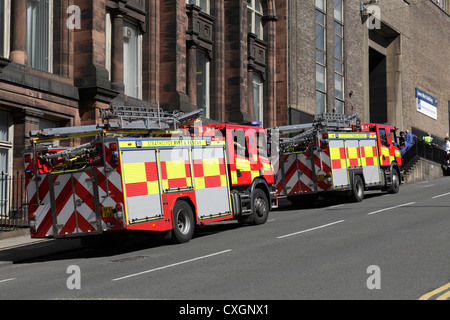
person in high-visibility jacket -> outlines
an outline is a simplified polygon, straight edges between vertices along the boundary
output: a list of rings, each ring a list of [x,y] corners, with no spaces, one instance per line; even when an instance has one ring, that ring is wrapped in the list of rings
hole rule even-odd
[[[427,135],[423,137],[423,141],[427,144],[431,146],[432,144],[433,138],[430,133],[431,132],[427,132]]]

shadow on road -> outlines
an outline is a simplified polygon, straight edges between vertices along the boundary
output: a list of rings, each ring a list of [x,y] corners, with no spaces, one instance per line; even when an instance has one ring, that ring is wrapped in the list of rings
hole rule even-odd
[[[15,264],[32,263],[54,261],[72,259],[86,259],[104,257],[112,257],[156,247],[176,245],[171,239],[170,232],[125,232],[119,235],[113,235],[92,236],[83,238],[53,239],[46,240],[38,243],[26,244],[0,251],[0,264]],[[203,237],[216,234],[241,227],[235,220],[224,223],[216,223],[197,228],[193,238]],[[118,261],[122,260],[118,257]]]
[[[124,254],[156,247],[173,245],[169,232],[142,232],[125,232],[121,234],[94,236],[84,237],[83,240],[79,238],[57,239],[46,240],[38,243],[25,244],[17,247],[10,248],[0,251],[0,265],[11,263],[17,264],[24,263],[31,263],[73,259],[85,259],[103,257],[113,257]],[[315,209],[323,209],[340,204],[349,203],[346,198],[320,198],[313,202],[306,202],[294,207],[289,200],[280,198],[279,207],[276,211],[300,210]],[[200,238],[240,228],[246,227],[233,220],[229,220],[205,225],[197,228],[193,238]],[[366,192],[365,199],[373,198],[382,196],[386,193],[378,192]],[[330,210],[341,210],[341,208],[330,208]]]

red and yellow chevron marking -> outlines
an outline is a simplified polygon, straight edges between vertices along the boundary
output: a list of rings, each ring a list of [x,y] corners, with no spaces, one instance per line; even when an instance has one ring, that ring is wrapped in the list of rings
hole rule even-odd
[[[217,187],[225,186],[227,185],[226,168],[225,170],[224,158],[212,158],[210,159],[199,159],[193,160],[194,169],[195,185],[195,189],[201,189]]]
[[[144,163],[132,163],[124,164],[124,176],[126,191],[126,196],[129,197],[139,196],[152,194],[156,194],[160,193],[158,179],[157,166],[156,162],[148,162]]]

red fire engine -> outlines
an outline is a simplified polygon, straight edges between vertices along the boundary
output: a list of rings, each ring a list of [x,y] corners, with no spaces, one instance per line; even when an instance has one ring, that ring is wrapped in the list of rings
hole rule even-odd
[[[273,168],[267,153],[267,129],[250,126],[225,124],[203,125],[190,125],[201,113],[168,113],[158,108],[112,107],[102,111],[103,124],[98,125],[47,129],[30,132],[32,146],[23,153],[27,179],[28,209],[32,237],[68,237],[94,235],[126,230],[172,231],[173,239],[179,242],[186,242],[192,238],[195,226],[234,218],[244,223],[261,224],[266,222],[270,210],[277,206]],[[62,141],[74,138],[91,140],[87,143],[73,147],[58,146]]]
[[[318,114],[313,123],[286,126],[273,128],[268,131],[272,135],[273,162],[276,173],[276,184],[277,194],[281,197],[285,196],[294,203],[303,203],[307,201],[314,201],[320,194],[325,195],[330,192],[349,195],[356,201],[362,201],[364,196],[364,190],[372,189],[385,190],[391,193],[397,193],[402,180],[402,161],[401,154],[396,144],[395,127],[387,125],[373,124],[351,125],[356,114],[348,116],[340,114]]]

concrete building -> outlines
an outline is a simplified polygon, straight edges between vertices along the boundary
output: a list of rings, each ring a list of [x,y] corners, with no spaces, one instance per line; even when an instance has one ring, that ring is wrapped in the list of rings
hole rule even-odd
[[[353,0],[325,0],[303,1],[293,0],[288,2],[289,47],[288,52],[288,112],[291,123],[309,121],[315,112],[357,112],[362,122],[386,122],[396,126],[401,130],[411,130],[420,136],[427,130],[438,140],[449,134],[450,82],[450,8],[448,0],[380,0],[376,3]]]

